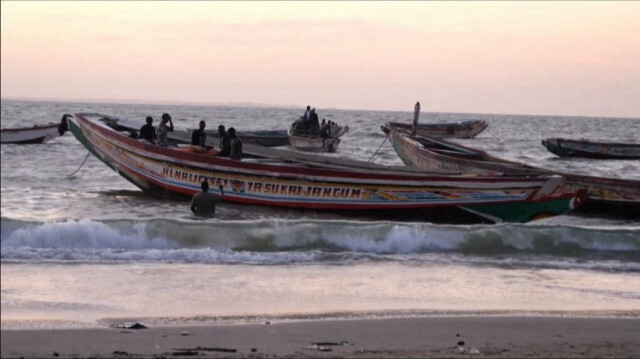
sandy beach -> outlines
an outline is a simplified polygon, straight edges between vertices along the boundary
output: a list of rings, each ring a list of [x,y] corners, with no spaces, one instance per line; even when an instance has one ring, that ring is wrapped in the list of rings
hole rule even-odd
[[[13,330],[1,331],[1,358],[138,358],[142,357],[255,358],[322,358],[329,357],[352,358],[463,358],[467,357],[488,358],[627,358],[640,357],[640,319],[618,318],[512,317],[452,317],[338,320],[325,320],[290,322],[270,322],[246,324],[229,324],[208,326],[152,327],[140,329],[105,328],[99,329]]]

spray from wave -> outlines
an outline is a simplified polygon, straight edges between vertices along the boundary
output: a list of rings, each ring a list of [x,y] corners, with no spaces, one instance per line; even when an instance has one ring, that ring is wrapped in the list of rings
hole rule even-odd
[[[494,225],[452,226],[423,223],[277,220],[240,221],[184,221],[167,219],[95,221],[86,219],[47,223],[22,221],[3,218],[1,240],[3,260],[47,260],[103,262],[108,261],[157,261],[176,262],[276,264],[330,262],[341,264],[361,260],[377,261],[381,260],[424,261],[461,259],[470,262],[494,261],[498,258],[504,263],[526,259],[528,263],[554,258],[579,262],[585,260],[605,262],[614,261],[640,267],[640,229],[598,229],[563,226]]]

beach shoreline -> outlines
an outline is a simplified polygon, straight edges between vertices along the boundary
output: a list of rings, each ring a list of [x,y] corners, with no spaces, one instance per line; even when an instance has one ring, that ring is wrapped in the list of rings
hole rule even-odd
[[[1,358],[138,358],[157,357],[240,358],[320,358],[329,357],[352,358],[510,358],[517,357],[540,358],[629,358],[640,357],[640,319],[612,317],[506,316],[450,316],[446,317],[432,317],[283,321],[205,325],[148,327],[142,329],[122,328],[1,330]]]

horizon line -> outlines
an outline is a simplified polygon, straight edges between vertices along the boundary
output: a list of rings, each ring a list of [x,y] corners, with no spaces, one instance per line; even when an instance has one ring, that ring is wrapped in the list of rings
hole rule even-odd
[[[306,105],[299,105],[291,104],[287,105],[277,104],[269,104],[257,102],[220,102],[190,101],[184,100],[180,101],[172,100],[150,100],[128,99],[105,99],[83,98],[67,99],[69,98],[41,97],[0,96],[0,101],[53,102],[97,103],[116,104],[167,105],[204,106],[254,107],[257,108],[286,108],[290,109],[301,108],[306,108]],[[497,113],[465,112],[435,111],[424,111],[424,113],[483,115],[529,116],[552,117],[571,117],[594,118],[636,119],[640,117],[610,116],[565,115],[537,114]],[[353,109],[330,107],[324,108],[330,110],[355,111],[390,112],[404,112],[413,113],[413,107],[409,110],[387,110]]]

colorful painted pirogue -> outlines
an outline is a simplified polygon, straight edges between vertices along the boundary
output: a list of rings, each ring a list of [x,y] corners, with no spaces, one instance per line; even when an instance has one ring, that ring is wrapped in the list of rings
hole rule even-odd
[[[222,184],[226,202],[329,211],[349,214],[356,213],[378,216],[400,217],[415,215],[424,220],[451,223],[477,223],[522,222],[563,213],[581,204],[585,194],[562,185],[564,179],[560,176],[517,176],[495,177],[443,176],[426,174],[404,167],[394,168],[358,161],[341,159],[337,160],[306,154],[309,158],[302,160],[299,153],[289,156],[293,151],[254,146],[248,149],[246,158],[235,160],[156,146],[131,137],[129,133],[121,133],[106,124],[116,122],[113,117],[94,114],[77,114],[68,121],[71,132],[89,151],[122,176],[146,192],[155,194],[190,196],[199,191],[201,181],[209,181],[213,190]],[[251,156],[251,152],[262,153],[261,157]]]
[[[550,138],[542,141],[542,144],[551,152],[562,157],[580,157],[598,159],[640,159],[640,144],[634,143],[624,143],[602,142],[583,140],[577,140],[558,138]]]
[[[589,200],[585,207],[595,208],[599,207],[604,211],[612,209],[617,212],[626,211],[625,216],[632,216],[635,211],[635,217],[640,217],[640,180],[599,177],[568,173],[530,166],[522,163],[506,160],[491,156],[483,151],[442,139],[430,137],[414,137],[393,131],[390,136],[393,148],[405,164],[422,168],[431,173],[448,174],[485,174],[498,175],[509,174],[532,175],[554,174],[564,176],[568,185],[576,189],[585,189]]]

